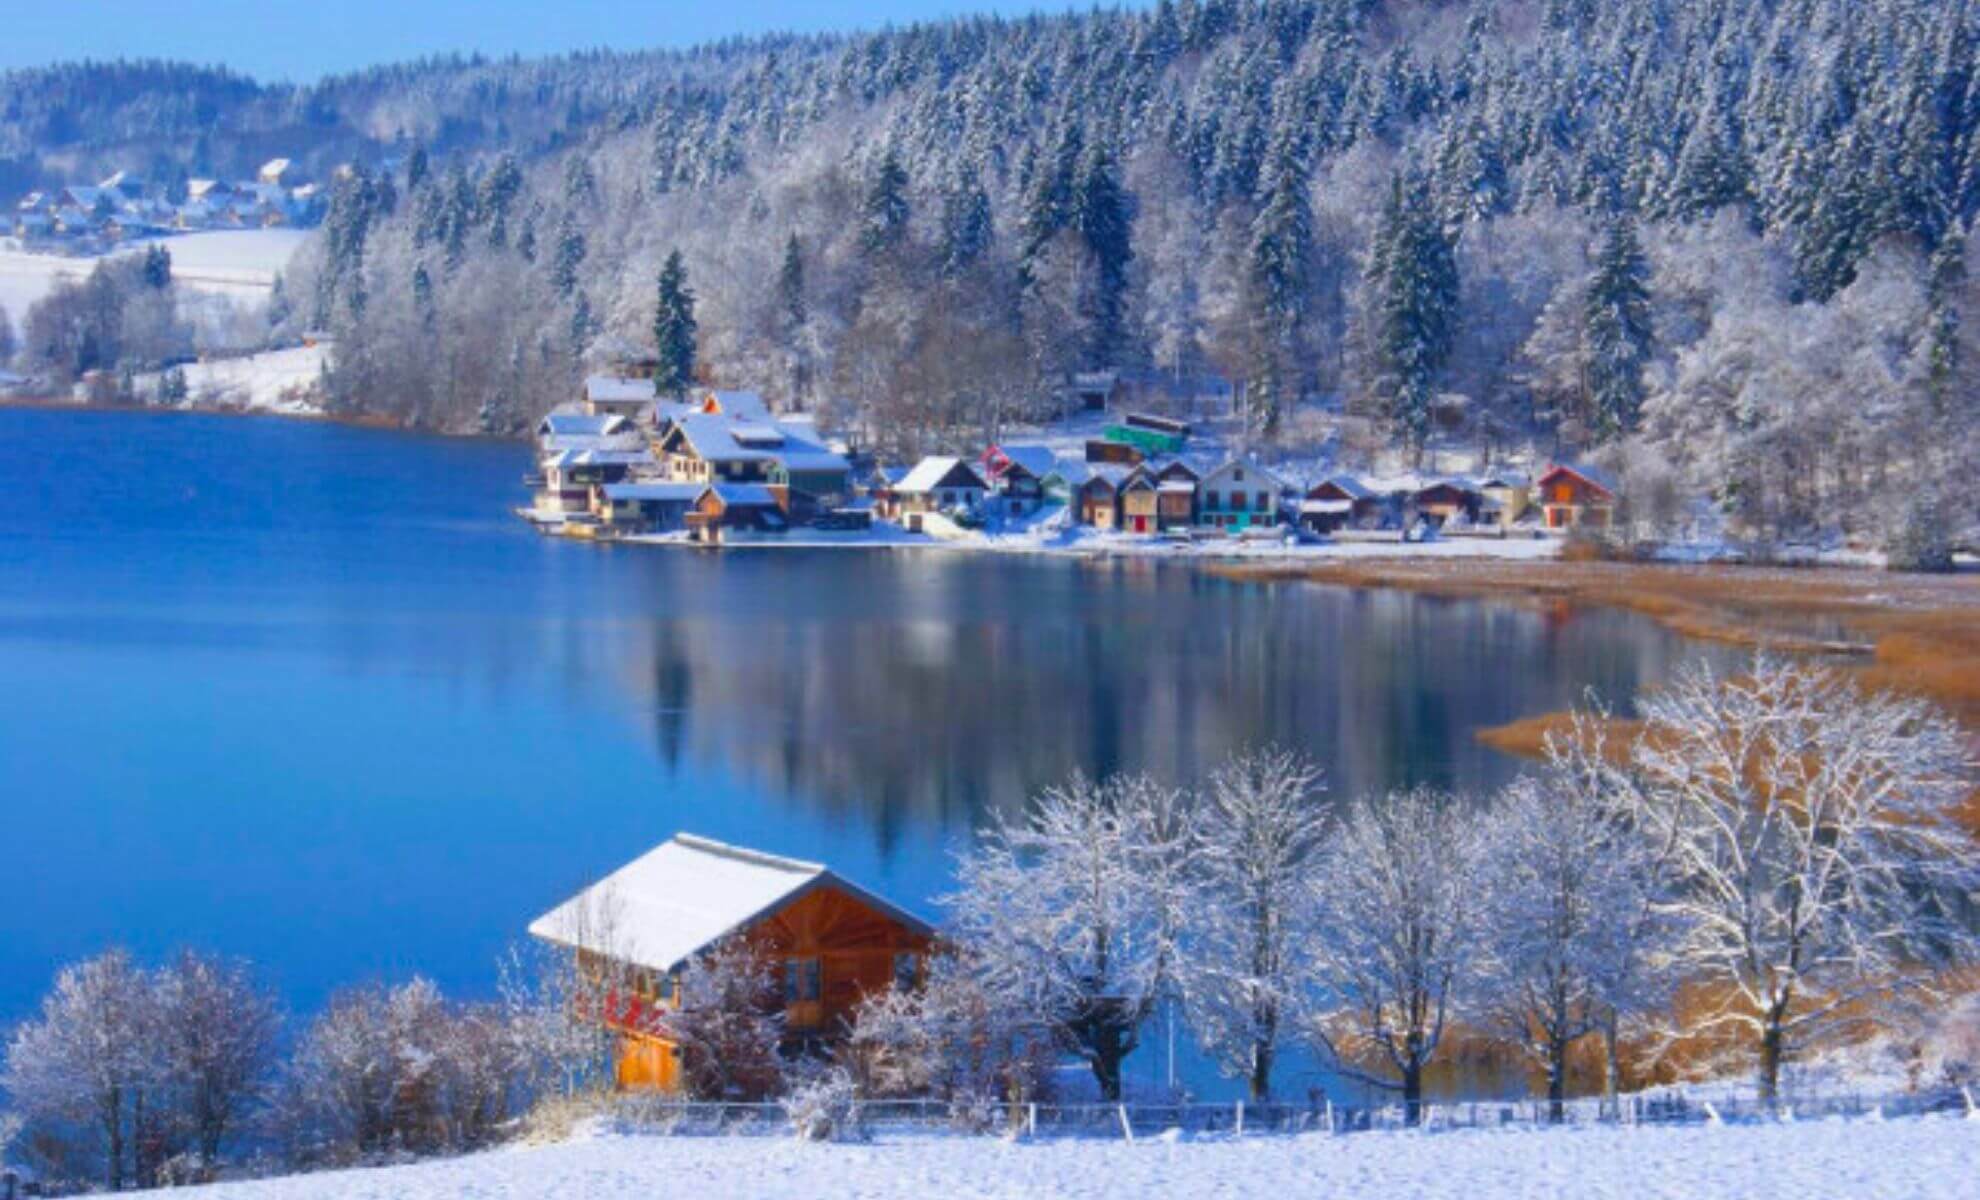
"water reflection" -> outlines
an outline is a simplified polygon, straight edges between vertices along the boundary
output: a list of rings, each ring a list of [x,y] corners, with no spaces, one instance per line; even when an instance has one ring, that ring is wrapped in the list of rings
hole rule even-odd
[[[541,540],[505,514],[528,456],[521,448],[280,422],[124,414],[0,411],[0,445],[24,447],[0,515],[0,810],[11,840],[0,926],[0,1024],[28,1013],[58,964],[116,942],[152,956],[189,942],[256,959],[303,1011],[352,980],[425,971],[453,992],[486,993],[495,957],[535,913],[680,828],[830,863],[923,911],[951,885],[950,857],[974,822],[1070,772],[1133,768],[1187,781],[1236,748],[1274,740],[1301,747],[1324,762],[1336,793],[1428,783],[1483,792],[1518,769],[1474,742],[1475,729],[1573,703],[1588,686],[1617,704],[1688,656],[1730,652],[1687,645],[1637,617],[1387,593],[1237,585],[1178,567],[912,552],[672,552]]]

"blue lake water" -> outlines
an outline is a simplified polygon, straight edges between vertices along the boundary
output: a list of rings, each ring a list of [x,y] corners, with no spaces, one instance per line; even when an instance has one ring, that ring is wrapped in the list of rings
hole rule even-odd
[[[58,964],[118,943],[150,956],[190,943],[254,959],[300,1011],[352,981],[425,973],[460,995],[491,991],[496,957],[534,914],[680,829],[818,860],[930,914],[973,821],[1070,772],[1136,768],[1185,779],[1239,746],[1278,740],[1323,761],[1336,792],[1425,783],[1487,790],[1518,767],[1473,742],[1475,729],[1575,702],[1588,687],[1616,702],[1703,650],[1630,615],[1320,588],[1235,585],[1186,568],[914,551],[697,551],[599,547],[539,538],[509,514],[529,455],[517,444],[437,439],[319,424],[185,415],[0,410],[0,443],[12,468],[0,512],[0,1025],[29,1013]]]

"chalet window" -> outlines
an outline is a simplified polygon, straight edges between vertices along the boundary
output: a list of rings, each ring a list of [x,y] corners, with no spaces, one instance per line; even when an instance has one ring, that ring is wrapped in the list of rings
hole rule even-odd
[[[1206,507],[1213,509],[1220,507],[1220,497],[1219,493],[1213,490],[1206,493]]]
[[[1233,470],[1232,477],[1235,482],[1244,482],[1244,473],[1241,467]]]
[[[1256,495],[1256,502],[1255,507],[1257,511],[1262,513],[1269,512],[1271,508],[1270,499],[1268,493],[1260,491]]]
[[[786,1003],[814,1002],[819,1000],[822,992],[820,962],[817,958],[786,959],[784,974],[784,996]]]
[[[918,956],[910,952],[902,952],[894,955],[893,964],[893,987],[897,990],[905,991],[913,988],[917,982],[918,972]]]

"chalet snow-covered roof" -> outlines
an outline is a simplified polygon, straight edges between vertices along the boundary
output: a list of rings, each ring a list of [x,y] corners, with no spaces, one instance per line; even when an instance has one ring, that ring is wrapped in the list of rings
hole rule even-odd
[[[922,459],[896,486],[896,491],[905,494],[924,494],[942,487],[972,487],[987,490],[988,484],[974,466],[955,456],[930,456]],[[958,469],[966,473],[968,478],[947,483]]]
[[[1299,504],[1299,512],[1314,514],[1337,514],[1351,511],[1352,500],[1322,500],[1306,499]]]
[[[1342,493],[1350,500],[1369,499],[1374,493],[1353,475],[1343,473],[1333,475],[1321,480],[1312,487],[1309,492],[1330,486]]]
[[[672,416],[671,421],[699,458],[711,462],[778,462],[792,472],[827,472],[848,470],[847,460],[810,440],[805,433],[785,424],[763,420],[738,420],[730,416],[696,411]]]
[[[1234,476],[1236,471],[1241,470],[1251,473],[1243,482],[1248,484],[1253,476],[1273,487],[1283,489],[1290,486],[1284,478],[1274,471],[1253,461],[1242,459],[1229,459],[1201,477],[1201,485],[1206,488],[1214,486],[1219,479],[1228,474]],[[1238,482],[1234,477],[1232,482]]]
[[[986,464],[1000,460],[1016,465],[1035,477],[1042,478],[1053,470],[1057,461],[1056,453],[1048,446],[1040,444],[1000,443],[989,450],[985,456]],[[992,466],[993,473],[1002,474]]]
[[[628,403],[655,400],[655,386],[653,380],[605,375],[588,375],[584,380],[584,394],[587,402]]]
[[[539,434],[544,437],[569,436],[603,437],[624,431],[628,427],[625,418],[617,414],[591,414],[563,411],[553,411],[544,417],[538,427]]]
[[[739,483],[721,483],[703,486],[703,492],[712,491],[722,500],[725,507],[780,507],[776,498],[768,486],[761,484]]]
[[[590,950],[616,960],[662,972],[674,970],[727,935],[771,915],[821,885],[841,890],[923,934],[933,933],[926,921],[834,874],[822,864],[780,857],[681,832],[536,919],[528,926],[531,935],[559,945]]]
[[[1197,489],[1197,484],[1190,480],[1179,479],[1163,481],[1159,484],[1158,491],[1165,494],[1194,495]]]
[[[1607,493],[1612,498],[1619,494],[1617,484],[1605,471],[1583,464],[1554,463],[1541,476],[1539,482],[1543,487],[1547,479],[1555,474],[1564,472],[1576,476]]]
[[[761,395],[753,391],[737,390],[712,390],[703,393],[704,403],[711,401],[718,413],[732,418],[765,421],[770,419],[768,407]]]

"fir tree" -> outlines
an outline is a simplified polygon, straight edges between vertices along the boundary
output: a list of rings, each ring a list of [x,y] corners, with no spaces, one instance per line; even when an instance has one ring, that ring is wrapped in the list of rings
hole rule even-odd
[[[146,248],[142,268],[141,277],[145,286],[158,290],[164,290],[172,284],[172,259],[169,251],[154,242]]]
[[[962,273],[988,250],[994,238],[992,206],[978,176],[973,170],[958,181],[944,195],[940,253],[941,268],[945,276],[952,278]]]
[[[1297,375],[1302,358],[1302,329],[1306,318],[1311,284],[1312,216],[1305,181],[1290,154],[1277,156],[1268,171],[1264,204],[1252,226],[1248,262],[1250,280],[1270,344],[1264,356],[1260,392],[1266,399],[1261,432],[1271,434],[1287,402],[1296,400]]]
[[[558,295],[569,298],[578,284],[579,269],[587,254],[586,238],[570,214],[566,213],[560,225],[557,242],[551,258],[551,282]]]
[[[893,145],[889,143],[875,169],[862,201],[860,216],[860,245],[867,255],[877,257],[893,250],[905,241],[910,215],[907,174]]]
[[[658,280],[658,300],[654,329],[659,366],[655,375],[655,391],[658,396],[683,397],[694,382],[697,324],[694,311],[695,299],[689,285],[681,252],[677,248],[668,255]]]
[[[1090,328],[1088,351],[1091,361],[1097,364],[1111,363],[1119,351],[1123,336],[1128,266],[1133,258],[1129,202],[1117,179],[1112,157],[1098,146],[1087,157],[1072,199],[1072,221],[1096,268],[1085,306]]]
[[[792,230],[787,239],[778,275],[778,295],[787,338],[795,339],[807,323],[808,315],[806,304],[804,266],[801,246],[796,232]]]
[[[1652,330],[1649,308],[1648,269],[1631,221],[1625,217],[1612,221],[1604,235],[1585,302],[1584,329],[1587,386],[1596,432],[1607,441],[1634,430],[1644,392],[1643,371],[1651,355]]]
[[[1383,216],[1370,266],[1375,299],[1375,351],[1382,369],[1381,392],[1392,425],[1411,448],[1420,450],[1428,432],[1436,386],[1454,340],[1457,321],[1458,275],[1453,246],[1443,231],[1424,183],[1396,176]]]

